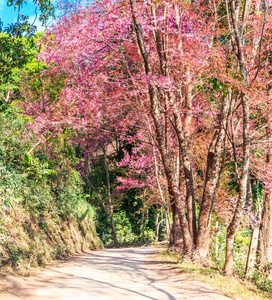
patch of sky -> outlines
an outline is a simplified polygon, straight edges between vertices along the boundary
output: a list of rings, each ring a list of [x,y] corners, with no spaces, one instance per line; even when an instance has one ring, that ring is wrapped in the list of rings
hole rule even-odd
[[[12,6],[7,6],[7,0],[0,0],[0,18],[3,24],[3,28],[4,28],[10,24],[14,23],[17,21],[18,15],[18,8],[16,9]],[[23,3],[22,7],[20,9],[20,15],[24,15],[29,17],[29,23],[31,24],[35,23],[34,24],[37,28],[37,32],[42,32],[44,29],[44,27],[35,14],[36,6],[31,0],[27,0],[29,1]],[[57,0],[53,0],[52,3],[54,6],[57,2]],[[52,22],[52,20],[49,21]],[[38,13],[39,15],[39,10]]]

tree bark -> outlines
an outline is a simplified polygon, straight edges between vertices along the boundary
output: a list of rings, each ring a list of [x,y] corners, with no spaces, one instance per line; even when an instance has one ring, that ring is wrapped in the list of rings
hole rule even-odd
[[[243,205],[246,199],[247,193],[248,175],[250,156],[250,149],[249,126],[249,100],[245,92],[241,92],[241,98],[243,118],[243,154],[241,170],[241,176],[242,177],[238,178],[239,182],[239,194],[234,214],[232,220],[227,229],[226,244],[226,248],[225,265],[224,270],[227,275],[233,275],[233,258],[234,240],[235,234],[239,226],[243,211]],[[240,1],[237,2],[233,0],[230,1],[231,21],[231,25],[233,29],[234,34],[234,38],[236,46],[235,54],[237,57],[239,67],[243,80],[243,85],[245,89],[247,86],[247,73],[245,63],[245,58],[243,44],[244,43],[243,36],[243,32],[241,28],[238,23],[239,19]]]
[[[113,208],[111,196],[110,182],[108,165],[107,161],[106,152],[105,148],[103,149],[104,155],[103,154],[104,160],[104,162],[106,174],[107,182],[107,189],[108,197],[107,197],[109,209],[108,210],[108,215],[110,219],[112,232],[113,240],[115,245],[118,245],[117,235],[116,234],[116,230],[113,218]]]
[[[246,204],[247,211],[250,213],[248,214],[255,214],[255,210],[253,200],[252,190],[250,176],[248,179],[247,191]]]
[[[144,233],[145,227],[145,211],[143,208],[142,212],[141,223],[142,234],[141,232],[141,242],[144,243],[145,241],[145,231]]]
[[[157,212],[156,217],[155,228],[156,226],[155,237],[155,241],[158,242],[159,232],[160,225],[159,220],[159,218],[160,212]]]
[[[243,118],[243,151],[242,172],[241,177],[239,181],[239,194],[238,199],[232,221],[231,222],[227,229],[226,246],[225,266],[224,269],[226,275],[233,275],[233,256],[234,242],[235,234],[239,226],[243,211],[243,203],[245,202],[247,194],[248,175],[249,163],[250,148],[249,129],[249,108],[248,99],[242,94]]]
[[[267,190],[265,196],[263,205],[262,218],[260,228],[259,238],[258,253],[258,263],[260,267],[264,268],[268,262],[272,261],[272,195],[271,191]],[[267,137],[270,141],[272,137],[272,101],[267,102]],[[268,164],[272,162],[272,150],[269,144],[267,152],[267,162]]]
[[[193,119],[192,114],[192,94],[193,86],[191,80],[191,76],[189,68],[187,67],[185,82],[184,93],[185,95],[184,100],[185,98],[184,105],[185,109],[184,116],[183,124],[184,128],[184,132],[186,140],[188,140],[190,137],[192,133],[193,129],[192,123]]]
[[[207,159],[206,175],[204,185],[203,193],[200,210],[198,226],[197,245],[196,250],[201,259],[205,259],[208,257],[209,249],[209,238],[211,218],[213,208],[219,185],[220,176],[222,172],[223,167],[220,161],[224,152],[225,141],[229,110],[230,110],[230,96],[225,96],[222,100],[222,104],[219,128],[219,132],[215,132],[212,140],[209,147]]]
[[[218,259],[219,249],[219,243],[218,239],[219,231],[219,225],[218,221],[216,221],[215,236],[215,254],[216,260]]]
[[[184,243],[184,249],[186,253],[191,253],[193,243],[188,226],[188,223],[186,218],[184,209],[182,205],[182,201],[178,186],[178,181],[172,169],[171,164],[167,150],[165,146],[165,142],[163,132],[163,127],[161,121],[161,117],[159,104],[158,92],[154,83],[151,78],[148,83],[149,98],[151,105],[151,113],[154,123],[158,145],[159,150],[161,155],[166,177],[167,178],[168,186],[171,189],[178,213],[181,225],[183,235]],[[142,29],[137,13],[135,9],[136,1],[134,0],[130,0],[130,4],[132,12],[132,17],[134,25],[134,29],[136,34],[137,42],[142,57],[146,75],[152,75],[151,66],[148,53],[145,45],[142,33]]]
[[[170,104],[174,118],[174,122],[173,126],[176,132],[180,148],[183,165],[186,184],[186,199],[188,216],[189,230],[191,236],[193,240],[194,244],[196,244],[197,230],[196,224],[195,201],[194,186],[191,163],[188,153],[187,148],[187,143],[185,134],[188,133],[191,125],[191,87],[190,83],[189,70],[186,75],[187,75],[187,80],[188,86],[185,94],[186,104],[185,114],[186,112],[186,119],[185,128],[182,121],[180,113],[172,91],[165,92],[165,100],[166,104]],[[162,34],[161,30],[155,29],[153,32],[154,39],[159,59],[161,74],[164,76],[169,77],[169,71],[167,57],[167,39],[168,41],[167,33]],[[157,26],[157,19],[155,6],[151,4],[152,20],[152,25],[156,28]]]
[[[165,199],[161,185],[159,179],[159,173],[157,159],[154,145],[152,148],[153,152],[154,162],[155,172],[156,180],[160,196],[162,205],[164,207],[165,211],[165,221],[166,237],[167,241],[169,238],[170,231],[169,220],[169,216],[170,218],[169,211],[169,202]]]
[[[181,228],[180,225],[179,219],[174,202],[171,206],[172,211],[172,215],[173,223],[171,229],[170,235],[170,239],[169,246],[180,247],[182,246],[182,241],[183,241]]]
[[[251,277],[255,262],[256,253],[258,242],[259,229],[260,228],[256,227],[254,229],[253,227],[252,233],[250,245],[248,253],[246,268],[246,272],[245,277],[246,279],[250,279],[250,277]]]
[[[166,232],[165,237],[164,239],[168,241],[169,241],[170,231],[170,216],[169,207],[168,207],[166,208],[165,209],[165,228]]]

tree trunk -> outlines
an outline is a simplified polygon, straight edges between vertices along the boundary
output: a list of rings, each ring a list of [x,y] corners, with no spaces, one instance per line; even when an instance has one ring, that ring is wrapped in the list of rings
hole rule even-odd
[[[172,169],[170,159],[167,150],[165,146],[165,141],[163,131],[163,127],[161,122],[161,118],[158,93],[154,82],[150,79],[148,83],[148,87],[149,97],[151,105],[151,113],[154,123],[158,145],[159,150],[161,155],[166,177],[168,183],[168,187],[172,192],[174,201],[176,205],[181,225],[183,235],[184,243],[184,249],[186,253],[191,253],[193,243],[188,226],[188,224],[183,206],[182,205],[182,201],[178,186],[178,181]],[[132,17],[134,25],[134,29],[136,34],[138,47],[142,56],[144,66],[146,75],[152,75],[151,65],[150,62],[149,55],[146,48],[142,33],[141,26],[137,13],[135,9],[135,0],[130,0],[130,4],[132,12]]]
[[[242,94],[243,118],[243,155],[242,170],[242,174],[239,183],[239,195],[233,218],[230,224],[227,229],[226,246],[225,266],[224,269],[226,275],[233,275],[233,256],[234,240],[235,234],[239,226],[243,211],[243,203],[245,202],[247,194],[248,175],[249,163],[250,148],[249,129],[249,106],[248,99]]]
[[[104,160],[104,162],[106,174],[107,182],[107,187],[108,197],[107,197],[109,209],[108,210],[108,215],[110,219],[112,232],[113,240],[114,244],[117,245],[118,245],[117,235],[116,234],[116,230],[113,218],[113,208],[111,196],[110,183],[109,172],[105,148],[103,149],[104,155],[103,154]]]
[[[183,124],[184,128],[184,132],[186,140],[190,140],[189,139],[191,136],[193,130],[193,126],[192,121],[193,121],[192,112],[192,94],[193,86],[191,80],[191,76],[189,68],[187,68],[185,80],[184,95],[185,95],[184,100],[185,98],[184,104],[184,108],[185,108]]]
[[[239,194],[238,199],[235,210],[232,220],[227,229],[226,246],[226,250],[225,265],[224,270],[227,275],[233,275],[233,254],[234,240],[235,234],[239,226],[243,211],[243,205],[246,199],[247,193],[248,175],[250,156],[250,149],[249,126],[249,100],[247,96],[244,92],[241,92],[241,98],[243,118],[243,144],[242,148],[243,152],[243,156],[241,169],[241,174],[240,178],[236,178],[239,180]],[[244,88],[247,88],[247,72],[245,63],[245,59],[243,43],[244,43],[243,30],[239,25],[239,18],[237,14],[236,8],[240,6],[234,1],[234,0],[229,1],[231,16],[230,25],[233,29],[235,44],[236,45],[235,52],[237,59],[239,67],[243,80],[243,84]]]
[[[182,241],[183,241],[181,228],[180,225],[179,219],[174,202],[171,206],[172,212],[173,223],[171,228],[170,237],[170,241],[169,246],[180,247],[182,246]]]
[[[178,133],[179,137],[179,141],[181,149],[181,157],[184,165],[183,165],[186,183],[186,198],[188,214],[188,219],[190,232],[193,237],[195,246],[197,243],[197,226],[196,221],[195,202],[194,185],[191,165],[187,151],[187,142],[189,139],[193,130],[193,126],[192,121],[193,121],[192,114],[192,91],[193,87],[191,81],[191,76],[190,71],[188,68],[186,72],[185,84],[184,99],[185,99],[184,104],[185,108],[183,124],[184,129],[184,133]],[[177,115],[177,119],[176,122],[181,122],[180,115]],[[175,126],[178,130],[178,126]]]
[[[185,214],[184,208],[182,204],[182,198],[180,194],[178,181],[172,169],[170,160],[167,151],[166,152],[163,136],[161,122],[158,100],[155,87],[153,84],[150,84],[149,91],[151,102],[152,111],[152,115],[155,125],[159,148],[161,154],[166,176],[168,182],[168,186],[169,186],[172,192],[176,207],[179,217],[183,234],[184,243],[184,247],[186,252],[191,252],[192,248],[192,244],[193,242],[191,233],[189,229]]]
[[[258,242],[259,229],[260,228],[256,227],[254,229],[253,227],[252,233],[250,245],[248,253],[246,268],[246,273],[245,278],[248,279],[251,277],[255,262],[256,253]]]
[[[230,94],[222,99],[222,105],[219,129],[219,132],[216,131],[210,144],[207,158],[206,175],[204,185],[203,193],[200,210],[198,227],[197,244],[196,250],[201,259],[205,259],[208,257],[209,249],[209,238],[211,217],[213,208],[219,185],[220,175],[221,175],[223,166],[220,161],[224,152],[224,148],[226,136],[226,131],[229,111],[230,109]]]
[[[260,229],[259,239],[258,254],[258,263],[260,267],[265,267],[268,262],[271,262],[272,258],[272,194],[271,192],[267,192],[265,196],[263,207],[262,218]]]
[[[144,243],[145,241],[145,231],[144,233],[145,227],[145,211],[143,208],[142,212],[141,223],[142,234],[141,232],[141,242]]]
[[[159,211],[156,216],[156,220],[155,225],[156,229],[155,234],[155,241],[158,242],[159,232],[160,225],[159,221],[159,217],[160,213]]]
[[[188,123],[191,122],[191,94],[190,75],[189,70],[186,75],[187,75],[187,82],[188,86],[185,94],[186,102],[186,108],[185,110],[187,118],[186,123],[186,127],[184,128],[179,109],[175,100],[174,92],[170,91],[165,92],[165,99],[166,107],[170,104],[174,118],[173,126],[176,132],[178,140],[182,158],[185,178],[186,182],[186,201],[187,205],[188,219],[189,231],[195,245],[196,241],[197,233],[196,221],[195,204],[194,186],[191,163],[188,153],[187,148],[187,143],[185,135],[185,130],[189,135],[189,131],[191,124]],[[169,77],[169,71],[168,67],[166,50],[167,46],[167,34],[162,34],[161,30],[155,29],[153,32],[154,40],[156,47],[159,59],[160,67],[161,72],[164,76]],[[152,20],[152,24],[157,28],[157,21],[156,10],[155,5],[151,5]]]
[[[195,204],[194,185],[192,171],[191,163],[189,157],[187,149],[187,145],[182,127],[182,121],[176,105],[172,99],[171,103],[173,107],[174,121],[174,128],[177,134],[181,154],[183,170],[184,172],[186,188],[186,200],[188,216],[189,230],[190,234],[193,239],[194,245],[196,242],[197,233],[196,222]]]
[[[224,271],[226,274],[227,275],[232,275],[233,273],[233,269],[234,261],[233,256],[234,242],[235,232],[227,232],[226,244],[226,248],[225,261]]]
[[[170,216],[169,207],[166,207],[165,210],[165,219],[166,217],[165,224],[165,228],[166,232],[165,236],[165,240],[169,241],[170,231]]]
[[[170,223],[169,217],[170,219],[169,208],[169,204],[167,200],[165,199],[161,185],[159,179],[159,173],[157,159],[154,145],[152,148],[153,152],[154,162],[155,172],[156,180],[160,196],[162,205],[165,209],[165,215],[166,221],[165,219],[166,237],[167,241],[169,238],[170,230],[170,226],[169,221]],[[166,138],[166,142],[167,144],[167,140]]]
[[[215,236],[215,254],[216,260],[218,259],[219,247],[218,234],[219,236],[219,225],[218,221],[216,221]]]
[[[249,211],[253,213],[255,213],[253,199],[252,190],[250,177],[249,176],[248,181],[247,193],[246,202],[246,206],[247,206]]]
[[[265,267],[268,262],[272,260],[272,195],[271,191],[267,190],[265,196],[263,205],[262,218],[260,229],[259,239],[258,252],[258,263],[260,267]],[[270,142],[272,139],[272,101],[267,102],[267,137]],[[272,162],[272,150],[269,144],[267,152],[267,162],[268,164]]]

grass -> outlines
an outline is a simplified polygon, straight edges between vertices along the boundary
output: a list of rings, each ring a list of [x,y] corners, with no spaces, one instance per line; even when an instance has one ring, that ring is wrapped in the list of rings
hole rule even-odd
[[[229,277],[225,276],[218,270],[214,268],[208,267],[203,267],[191,262],[182,262],[182,257],[180,254],[172,252],[169,250],[162,250],[158,255],[162,260],[166,262],[174,268],[179,268],[184,272],[189,273],[192,278],[206,283],[220,293],[233,299],[240,300],[266,300],[271,299],[271,295],[261,291],[251,281],[245,280],[235,277]]]

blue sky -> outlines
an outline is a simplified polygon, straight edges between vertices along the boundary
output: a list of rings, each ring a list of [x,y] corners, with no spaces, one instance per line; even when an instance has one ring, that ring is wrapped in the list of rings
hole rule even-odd
[[[14,7],[8,7],[7,4],[7,0],[0,0],[0,19],[2,20],[4,27],[10,23],[14,23],[17,19],[17,10],[14,10]],[[20,11],[21,14],[29,16],[29,20],[31,24],[34,21],[35,17],[35,9],[36,5],[34,4],[33,4],[32,0],[28,0],[27,3],[24,3],[23,6]],[[38,20],[36,20],[35,25],[37,26],[38,32],[43,31],[43,28],[41,24]],[[52,3],[56,2],[57,1],[52,1]]]

